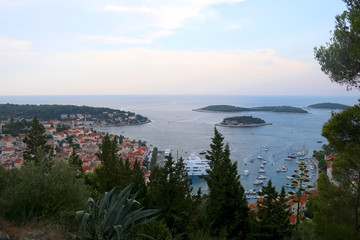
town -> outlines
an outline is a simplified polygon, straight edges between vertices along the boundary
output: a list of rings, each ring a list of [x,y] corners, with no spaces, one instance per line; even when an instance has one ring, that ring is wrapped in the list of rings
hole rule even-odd
[[[45,133],[47,136],[47,145],[51,146],[56,157],[67,160],[73,153],[77,155],[82,162],[82,167],[85,172],[92,172],[95,167],[101,162],[96,153],[98,153],[104,137],[107,133],[94,131],[91,127],[93,123],[86,120],[86,116],[88,119],[92,116],[80,114],[61,114],[61,120],[55,119],[41,122],[45,129]],[[0,134],[0,161],[1,165],[7,169],[20,168],[24,165],[23,153],[26,146],[23,141],[27,134],[22,134],[15,136]],[[148,158],[151,153],[146,146],[146,144],[139,141],[132,140],[123,136],[118,137],[118,153],[124,160],[129,159],[131,169],[136,159],[143,167],[143,162]],[[110,139],[114,139],[116,135],[109,134]],[[0,124],[0,133],[2,129],[3,124]],[[104,122],[101,124],[108,124],[108,122]],[[135,115],[129,117],[135,118]]]

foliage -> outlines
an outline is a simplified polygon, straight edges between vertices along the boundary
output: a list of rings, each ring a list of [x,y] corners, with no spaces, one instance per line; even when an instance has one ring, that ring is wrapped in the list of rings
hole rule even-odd
[[[320,174],[319,178],[317,182],[318,196],[310,201],[314,214],[312,221],[314,222],[316,227],[315,230],[320,239],[357,239],[354,227],[354,216],[352,212],[354,203],[348,197],[349,191],[339,188],[329,181],[328,177],[324,174]]]
[[[256,213],[256,218],[254,226],[255,230],[254,235],[254,239],[259,239],[263,240],[268,239],[282,239],[287,238],[291,236],[292,228],[289,220],[290,212],[286,203],[285,198],[285,190],[283,186],[280,195],[278,193],[273,185],[271,180],[269,180],[267,186],[263,186],[260,195],[263,196],[263,201],[258,201],[257,204],[258,211]]]
[[[43,221],[50,221],[62,224],[68,227],[72,227],[74,222],[74,211],[84,206],[89,193],[81,178],[77,178],[76,174],[72,168],[62,160],[56,160],[49,170],[48,165],[43,162],[36,165],[33,163],[29,163],[19,170],[9,170],[7,173],[6,185],[0,195],[0,211],[1,215],[10,220],[19,221],[28,221],[32,220]]]
[[[79,211],[75,213],[80,221],[81,219],[80,235],[81,239],[131,239],[136,235],[144,237],[147,236],[134,231],[139,227],[147,224],[154,220],[157,216],[153,216],[160,210],[150,209],[144,209],[135,199],[138,194],[134,194],[130,199],[131,188],[132,190],[132,184],[120,191],[115,188],[110,191],[105,193],[99,205],[91,198],[89,198],[88,203],[87,211]]]
[[[341,85],[346,85],[348,89],[355,88],[359,90],[360,86],[359,82],[360,72],[360,4],[359,0],[342,0],[347,4],[347,9],[342,14],[335,16],[336,23],[332,38],[331,37],[330,42],[323,46],[314,49],[315,57],[321,66],[321,70],[330,77],[331,80]]]
[[[301,161],[298,165],[298,169],[294,170],[295,175],[291,175],[295,178],[292,181],[291,186],[293,186],[297,188],[296,194],[296,198],[294,198],[294,201],[297,202],[296,221],[296,233],[297,233],[301,215],[300,210],[300,203],[301,197],[303,194],[307,194],[307,190],[305,189],[310,185],[306,185],[310,180],[308,173],[309,171],[305,162]],[[295,194],[291,190],[290,194]]]
[[[334,147],[337,152],[344,152],[345,148],[348,143],[360,143],[360,127],[359,129],[360,121],[360,105],[354,105],[354,106],[346,109],[339,113],[332,113],[332,117],[324,126],[322,131],[322,135],[327,138],[330,144]]]
[[[341,104],[337,103],[333,103],[328,102],[324,103],[320,103],[307,106],[310,108],[329,109],[345,109],[349,107],[348,105]]]
[[[4,124],[2,128],[2,132],[5,134],[9,134],[13,136],[18,136],[18,135],[27,133],[27,132],[30,127],[30,123],[23,119],[19,121],[11,121],[7,123]]]
[[[34,116],[32,121],[31,124],[31,128],[27,136],[24,140],[24,142],[26,146],[24,153],[24,163],[33,162],[38,165],[38,159],[37,155],[39,151],[44,152],[46,155],[49,151],[51,147],[47,145],[47,138],[46,140],[45,130],[44,126],[40,123],[37,117],[38,116]]]
[[[211,105],[199,109],[196,111],[204,111],[233,112],[242,112],[255,111],[276,112],[281,112],[300,113],[308,113],[304,109],[296,107],[286,106],[267,106],[248,108],[240,107],[228,105]]]
[[[238,123],[247,124],[260,124],[265,123],[265,121],[259,118],[255,118],[251,116],[235,116],[237,117],[232,117],[224,118],[223,123],[225,123],[231,121],[231,122],[234,121]]]
[[[152,168],[156,166],[157,159],[158,149],[157,147],[153,147],[155,148],[153,149],[150,163],[150,169],[154,169]]]
[[[107,113],[112,113],[124,119],[128,116],[134,115],[135,117],[134,121],[137,123],[140,122],[146,122],[149,120],[147,118],[135,113],[118,110],[114,109],[99,107],[80,106],[70,105],[46,105],[30,105],[28,104],[24,105],[12,104],[6,103],[8,104],[0,104],[0,120],[5,120],[11,118],[20,118],[31,119],[35,114],[42,120],[60,119],[61,114],[87,114],[91,115],[95,119],[108,119]]]
[[[157,166],[153,168],[152,173],[150,176],[150,181],[148,185],[148,195],[149,207],[162,209],[161,213],[161,217],[165,222],[172,232],[174,236],[178,234],[184,234],[186,228],[189,222],[190,216],[195,206],[191,195],[192,189],[191,184],[191,180],[188,176],[182,159],[178,159],[180,161],[174,162],[171,153],[163,168]]]
[[[319,161],[318,166],[319,173],[320,172],[326,171],[327,167],[327,161],[325,160],[325,156],[332,155],[336,153],[334,148],[333,148],[331,144],[323,144],[322,149],[318,151],[316,150],[313,151],[313,157],[317,159]]]
[[[223,148],[223,141],[224,137],[214,128],[214,136],[210,145],[211,150],[207,153],[206,157],[210,162],[210,170],[207,170],[208,176],[203,176],[207,183],[209,190],[206,209],[208,217],[209,229],[212,236],[219,236],[225,234],[228,239],[247,239],[250,233],[249,218],[249,210],[243,188],[239,180],[240,177],[237,172],[237,164],[231,162],[230,157],[229,145],[227,144]]]
[[[318,198],[314,201],[313,208],[314,220],[322,240],[331,237],[334,239],[359,239],[360,233],[360,160],[360,132],[359,125],[360,109],[359,104],[346,109],[339,113],[333,113],[332,117],[323,127],[322,135],[328,139],[329,143],[333,145],[338,154],[333,161],[332,170],[332,179],[329,179],[325,176],[321,176],[318,181]],[[322,224],[326,223],[326,227]]]

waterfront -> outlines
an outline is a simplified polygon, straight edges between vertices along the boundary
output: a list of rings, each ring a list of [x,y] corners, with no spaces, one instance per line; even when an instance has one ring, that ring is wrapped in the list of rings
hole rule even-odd
[[[297,107],[305,107],[311,104],[326,102],[333,102],[351,105],[357,104],[357,97],[336,97],[246,96],[47,96],[29,97],[0,97],[1,103],[36,104],[63,104],[84,105],[98,107],[107,107],[135,112],[149,118],[152,123],[135,126],[99,127],[97,130],[125,136],[137,140],[146,141],[148,146],[157,147],[161,149],[171,149],[174,157],[185,157],[193,153],[197,154],[209,148],[213,134],[215,124],[219,123],[226,117],[251,115],[273,124],[265,126],[246,128],[232,128],[217,126],[218,130],[223,134],[225,143],[229,143],[231,151],[231,159],[237,162],[239,174],[243,173],[245,169],[249,170],[249,176],[241,176],[241,182],[245,189],[259,189],[261,185],[252,185],[258,175],[258,170],[263,161],[258,158],[259,155],[268,162],[263,166],[266,172],[260,174],[267,175],[264,184],[271,178],[277,189],[289,182],[286,178],[297,166],[296,159],[287,162],[285,158],[291,153],[304,149],[308,150],[307,158],[312,155],[313,150],[319,150],[326,141],[321,135],[322,126],[331,116],[331,110],[309,109],[307,114],[278,113],[262,112],[222,113],[197,112],[192,110],[210,105],[223,104],[246,107],[269,106],[276,106],[287,105]],[[202,180],[194,178],[194,188],[201,187],[206,191],[206,186]],[[288,172],[277,172],[276,170],[286,164]],[[314,169],[311,174],[316,174]]]

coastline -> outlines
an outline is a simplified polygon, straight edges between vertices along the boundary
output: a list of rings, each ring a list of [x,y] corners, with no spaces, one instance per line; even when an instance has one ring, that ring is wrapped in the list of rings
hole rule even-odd
[[[145,122],[134,123],[128,124],[130,123],[126,123],[110,124],[111,123],[103,124],[99,123],[95,123],[91,126],[100,127],[98,126],[114,127],[129,126],[133,126],[142,125],[146,124],[151,123],[151,120],[149,120]]]
[[[231,127],[237,128],[240,127],[257,127],[261,126],[272,125],[272,123],[267,123],[251,124],[244,124],[240,123],[235,125],[230,125],[221,123],[217,123],[217,124],[214,125],[216,126]]]

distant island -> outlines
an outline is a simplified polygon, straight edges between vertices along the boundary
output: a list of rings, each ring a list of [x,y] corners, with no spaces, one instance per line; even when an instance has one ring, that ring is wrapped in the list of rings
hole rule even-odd
[[[338,109],[342,110],[347,108],[350,106],[346,105],[345,105],[337,103],[331,103],[327,102],[325,103],[321,103],[310,105],[309,104],[308,108],[327,109]]]
[[[263,119],[252,117],[254,116],[236,116],[234,117],[224,118],[222,122],[215,125],[217,126],[236,127],[254,127],[267,125],[271,125],[271,123],[266,123]]]
[[[198,109],[194,109],[193,111],[206,112],[243,112],[256,111],[267,112],[288,113],[308,113],[307,111],[303,109],[298,107],[284,106],[267,106],[259,107],[247,108],[228,105],[212,105]]]
[[[108,108],[100,107],[79,106],[71,105],[56,105],[58,104],[50,105],[47,104],[43,105],[30,105],[28,104],[24,105],[12,104],[6,103],[8,104],[0,104],[0,121],[9,121],[9,119],[19,120],[22,119],[32,119],[36,115],[40,121],[47,121],[55,119],[66,121],[74,121],[79,120],[93,122],[94,124],[111,125],[133,125],[142,124],[150,122],[148,118],[132,112]]]

